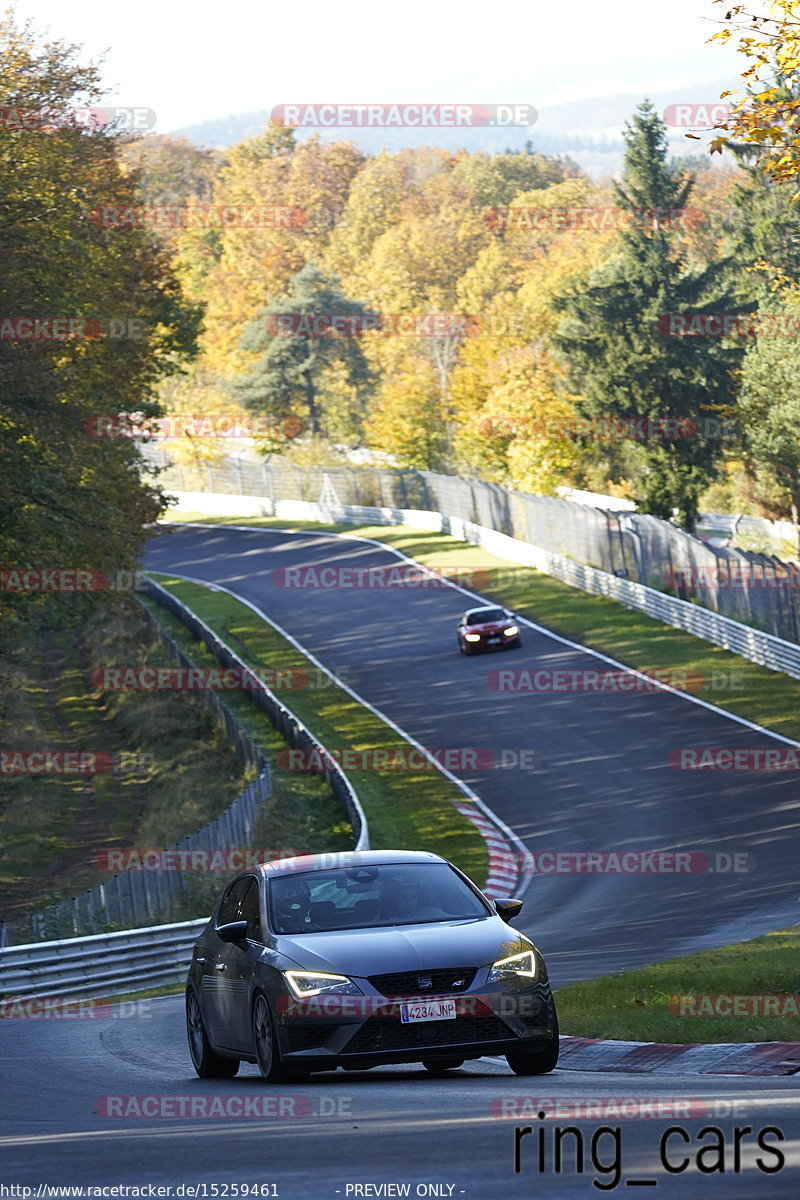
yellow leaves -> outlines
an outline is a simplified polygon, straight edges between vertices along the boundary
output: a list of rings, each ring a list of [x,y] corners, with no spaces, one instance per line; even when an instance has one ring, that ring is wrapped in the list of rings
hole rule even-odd
[[[392,373],[386,375],[377,395],[370,417],[365,426],[365,436],[368,446],[390,454],[400,465],[423,469],[437,466],[443,434],[443,416],[440,403],[439,385],[432,365],[414,348],[399,362]]]
[[[767,152],[758,166],[778,182],[800,176],[800,133],[796,121],[798,103],[783,87],[774,85],[774,77],[791,80],[800,68],[800,25],[796,0],[774,0],[770,7],[771,15],[762,17],[745,10],[744,5],[727,9],[724,19],[730,27],[713,35],[708,41],[727,42],[737,34],[737,50],[748,62],[742,73],[743,83],[752,90],[735,106],[728,123],[724,125],[725,135],[712,141],[709,152],[718,153],[732,141],[743,141],[751,145],[762,146]],[[784,151],[776,157],[769,154],[769,149],[781,145]],[[760,74],[766,69],[770,74],[769,86],[765,86]]]

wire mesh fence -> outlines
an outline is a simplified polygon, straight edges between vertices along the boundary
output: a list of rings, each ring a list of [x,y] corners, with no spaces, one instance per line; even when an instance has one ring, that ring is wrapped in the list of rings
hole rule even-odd
[[[495,484],[423,471],[367,467],[297,467],[278,460],[226,459],[216,464],[173,465],[161,447],[145,446],[146,459],[164,469],[158,480],[166,490],[261,497],[272,503],[297,500],[318,503],[329,509],[350,505],[389,509],[414,509],[440,513],[487,527],[543,549],[698,604],[720,614],[792,642],[800,642],[800,567],[770,554],[710,544],[661,519],[637,512],[608,511],[561,498],[530,495]]]

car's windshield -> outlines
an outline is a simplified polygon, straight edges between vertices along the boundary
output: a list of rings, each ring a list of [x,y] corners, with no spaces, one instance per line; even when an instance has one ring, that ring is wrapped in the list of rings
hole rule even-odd
[[[270,924],[279,933],[308,933],[488,917],[492,912],[451,867],[444,863],[423,863],[355,867],[292,874],[272,879],[269,885],[269,904]]]
[[[501,622],[508,619],[507,613],[503,609],[497,608],[489,608],[485,609],[475,610],[466,614],[466,620],[468,624],[479,624],[497,622]]]

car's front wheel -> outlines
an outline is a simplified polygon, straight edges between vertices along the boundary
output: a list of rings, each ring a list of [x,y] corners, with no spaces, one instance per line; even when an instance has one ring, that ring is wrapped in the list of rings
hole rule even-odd
[[[208,1040],[203,1021],[200,1003],[194,988],[190,986],[186,993],[186,1011],[187,1033],[191,1057],[197,1075],[201,1078],[233,1078],[239,1070],[240,1060],[221,1057],[212,1050]]]
[[[254,1002],[252,1024],[254,1048],[258,1066],[262,1076],[270,1083],[285,1083],[291,1075],[281,1060],[271,1014],[265,996],[259,992]]]
[[[556,1067],[559,1056],[559,1033],[557,1020],[554,1016],[552,1036],[543,1043],[539,1042],[535,1048],[528,1048],[510,1052],[506,1055],[507,1063],[514,1073],[520,1075],[537,1075],[551,1072]]]

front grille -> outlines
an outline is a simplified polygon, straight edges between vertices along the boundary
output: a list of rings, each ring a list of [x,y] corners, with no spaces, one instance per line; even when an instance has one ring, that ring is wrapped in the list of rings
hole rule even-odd
[[[411,1050],[437,1045],[449,1045],[508,1040],[515,1036],[509,1028],[495,1016],[482,1017],[463,1017],[447,1020],[405,1024],[399,1021],[374,1018],[367,1021],[344,1048],[344,1053],[368,1053]]]
[[[441,969],[387,974],[369,977],[368,982],[383,995],[389,997],[403,997],[459,993],[468,990],[476,974],[476,968],[447,968]],[[420,983],[421,978],[431,980],[429,987]]]
[[[295,1052],[316,1049],[322,1046],[328,1039],[332,1031],[330,1026],[310,1026],[297,1025],[293,1026],[286,1026],[286,1031],[289,1043],[289,1052]]]

